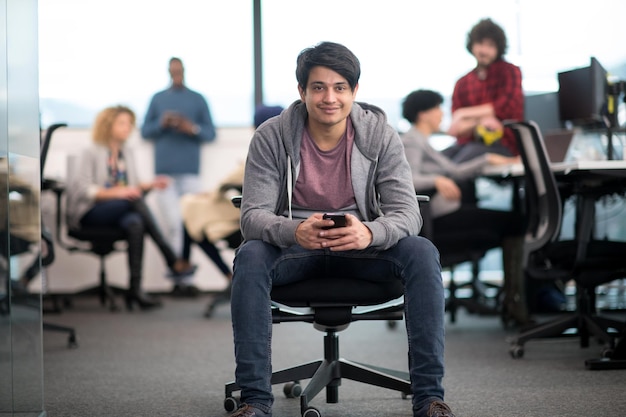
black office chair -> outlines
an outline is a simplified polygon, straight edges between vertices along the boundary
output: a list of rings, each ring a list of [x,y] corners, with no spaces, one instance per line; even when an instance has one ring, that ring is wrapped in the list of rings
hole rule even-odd
[[[528,280],[568,281],[573,279],[576,285],[576,310],[556,319],[540,324],[509,338],[510,352],[513,358],[521,358],[524,353],[524,344],[531,339],[563,337],[566,330],[573,329],[577,331],[573,335],[579,337],[581,347],[588,347],[591,334],[606,344],[605,354],[610,355],[623,323],[597,314],[595,306],[595,290],[597,286],[626,276],[626,243],[611,241],[590,239],[584,254],[579,253],[579,240],[559,240],[563,209],[561,193],[569,191],[560,189],[554,174],[550,167],[540,128],[533,121],[517,121],[506,123],[515,132],[524,166],[524,185],[528,223],[528,227],[525,239],[524,252],[525,275]]]
[[[69,348],[78,348],[78,337],[75,328],[57,324],[46,321],[42,322],[43,330],[65,333],[69,334],[67,343]],[[54,243],[52,237],[47,229],[42,224],[42,244],[46,246],[45,256],[41,257],[41,267],[44,268],[43,272],[45,275],[45,268],[51,264],[55,260]]]
[[[126,240],[125,233],[121,229],[101,228],[84,228],[76,229],[70,228],[66,230],[64,219],[64,201],[65,184],[57,180],[44,180],[43,187],[54,192],[56,197],[56,229],[55,233],[56,239],[60,246],[71,253],[80,252],[94,255],[99,258],[99,284],[95,289],[103,306],[108,304],[110,311],[118,311],[114,290],[108,283],[106,269],[106,257],[114,252],[124,250],[119,243]],[[53,132],[58,128],[66,126],[66,124],[56,124],[49,128],[42,145],[42,171],[51,141]],[[68,163],[68,169],[67,176],[72,175],[72,169],[73,163],[70,156]],[[67,241],[63,235],[65,232],[69,238],[78,243]]]
[[[45,274],[45,268],[55,261],[55,249],[53,240],[49,230],[44,224],[42,219],[41,228],[41,248],[45,247],[44,255],[41,258],[40,262],[31,266],[27,272],[30,275],[42,268],[42,274]],[[56,130],[68,126],[64,123],[50,125],[46,130],[40,144],[40,169],[41,187],[42,191],[50,190],[55,181],[44,178],[44,170],[47,159],[48,152],[52,136]],[[44,321],[42,324],[43,330],[66,333],[68,334],[68,348],[74,348],[78,347],[78,339],[75,328]],[[42,300],[51,297],[53,304],[52,312],[59,313],[61,310],[59,306],[57,298],[53,295],[48,294],[46,289],[42,296]]]
[[[363,364],[345,359],[340,356],[338,332],[344,330],[353,322],[361,320],[403,320],[404,296],[403,284],[398,280],[387,282],[370,282],[351,277],[346,277],[341,279],[321,277],[315,279],[302,281],[291,284],[273,287],[271,294],[273,323],[294,322],[311,322],[316,329],[325,332],[324,343],[324,358],[273,372],[271,380],[271,384],[285,384],[283,390],[288,398],[300,398],[301,417],[321,417],[320,411],[309,404],[319,392],[326,390],[326,403],[338,403],[338,388],[344,378],[401,392],[403,398],[411,394],[410,373]],[[227,412],[231,412],[238,408],[241,402],[232,394],[240,389],[234,381],[225,385],[226,397],[223,404]],[[311,379],[303,391],[299,382],[304,379]],[[428,201],[427,197],[418,196],[419,200]],[[233,199],[237,206],[241,199]]]
[[[362,320],[401,320],[403,316],[403,287],[400,281],[382,283],[365,281],[348,277],[339,280],[321,277],[314,280],[303,281],[287,285],[274,287],[271,294],[273,302],[272,310],[274,323],[291,322],[295,321],[312,323],[316,329],[325,332],[324,343],[324,358],[272,373],[271,384],[285,384],[283,391],[288,398],[300,398],[301,417],[320,417],[321,413],[309,404],[318,393],[326,388],[326,403],[338,403],[338,388],[344,378],[398,391],[405,397],[411,394],[410,378],[408,372],[401,372],[350,361],[340,357],[338,332],[347,328],[351,322]],[[235,382],[226,384],[226,397],[224,403],[225,410],[232,413],[239,405],[239,401],[232,393],[240,389]],[[289,308],[309,307],[311,312],[301,313],[290,310]],[[311,378],[304,391],[300,385],[300,380]],[[361,312],[355,309],[355,306],[374,306]],[[353,288],[359,288],[358,292]]]
[[[470,313],[481,315],[499,315],[501,311],[500,303],[502,287],[494,283],[488,283],[480,280],[480,262],[490,250],[500,247],[502,243],[502,238],[498,233],[482,228],[472,228],[472,224],[465,229],[460,229],[449,231],[436,230],[429,205],[424,205],[421,209],[424,224],[421,235],[430,239],[439,251],[441,268],[450,272],[450,277],[447,290],[446,310],[450,315],[450,321],[455,324],[458,308],[464,308]],[[471,279],[460,283],[455,279],[455,271],[458,266],[469,262],[471,269]],[[469,297],[458,297],[457,291],[465,289],[469,289]]]
[[[59,243],[59,245],[71,253],[79,252],[97,256],[99,260],[99,282],[98,286],[85,292],[90,292],[95,291],[98,295],[101,305],[104,306],[108,305],[109,311],[114,312],[120,311],[115,296],[115,292],[108,282],[106,268],[106,260],[108,256],[116,252],[120,252],[125,251],[124,244],[121,243],[126,241],[126,235],[121,229],[103,228],[67,228],[66,233],[69,238],[77,242],[76,244],[63,237],[63,231],[66,227],[63,221],[64,213],[64,186],[59,184],[53,189],[56,194],[56,238]]]

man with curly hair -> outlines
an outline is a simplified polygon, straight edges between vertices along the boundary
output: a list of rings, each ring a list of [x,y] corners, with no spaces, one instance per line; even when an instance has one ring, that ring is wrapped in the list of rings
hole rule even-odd
[[[519,154],[513,133],[510,129],[503,129],[502,120],[524,119],[524,100],[521,82],[521,69],[503,59],[507,49],[507,40],[504,30],[490,19],[486,18],[479,21],[468,33],[466,48],[476,58],[476,67],[456,82],[452,98],[452,120],[448,133],[457,138],[457,143],[443,152],[456,162],[462,162],[488,152],[511,156]]]

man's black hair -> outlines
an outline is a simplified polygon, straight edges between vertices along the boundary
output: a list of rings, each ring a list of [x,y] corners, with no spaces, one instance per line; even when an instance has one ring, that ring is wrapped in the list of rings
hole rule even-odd
[[[296,76],[299,86],[305,91],[310,73],[313,67],[320,66],[326,67],[338,73],[346,79],[353,92],[358,83],[360,76],[360,63],[357,57],[347,48],[341,44],[330,42],[321,42],[315,46],[302,50],[298,56],[297,61]]]
[[[435,108],[443,103],[443,97],[440,93],[430,90],[417,90],[410,93],[404,100],[402,106],[402,114],[404,118],[412,124],[414,124],[417,120],[419,113],[425,111]]]

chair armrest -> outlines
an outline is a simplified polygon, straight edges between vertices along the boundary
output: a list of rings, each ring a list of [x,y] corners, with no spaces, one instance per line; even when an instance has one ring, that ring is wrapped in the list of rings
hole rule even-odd
[[[431,194],[417,194],[416,197],[418,201],[423,221],[422,230],[421,228],[420,235],[432,241],[434,232],[433,231],[433,224],[432,211],[429,204],[423,204],[430,202]],[[434,194],[435,190],[431,190],[429,193]]]
[[[240,208],[242,199],[242,197],[243,196],[239,195],[231,198],[231,201],[236,208]]]

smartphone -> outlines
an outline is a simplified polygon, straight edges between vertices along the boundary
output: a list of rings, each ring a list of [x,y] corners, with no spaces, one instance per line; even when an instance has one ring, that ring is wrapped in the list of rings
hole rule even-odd
[[[326,213],[323,215],[323,219],[329,219],[334,221],[334,225],[326,228],[330,228],[345,227],[346,225],[346,219],[345,214],[341,213]]]

